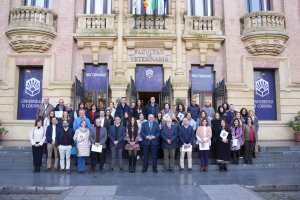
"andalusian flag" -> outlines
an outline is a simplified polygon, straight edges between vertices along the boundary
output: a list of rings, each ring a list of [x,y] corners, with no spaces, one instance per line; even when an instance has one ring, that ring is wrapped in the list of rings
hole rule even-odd
[[[154,11],[157,7],[158,9],[158,0],[152,0],[152,8]]]
[[[146,7],[148,7],[148,0],[143,0],[144,8],[145,12],[146,11]]]

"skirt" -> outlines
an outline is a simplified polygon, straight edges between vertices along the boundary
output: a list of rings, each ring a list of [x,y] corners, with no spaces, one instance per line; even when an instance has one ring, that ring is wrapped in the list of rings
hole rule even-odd
[[[135,143],[134,145],[126,144],[125,149],[126,150],[140,150],[140,148],[139,143]]]
[[[233,146],[232,143],[233,145],[233,140],[231,140],[231,151],[236,151],[240,149],[240,144],[238,140],[237,141],[237,146]],[[232,137],[235,137],[235,135],[236,134],[232,133]]]

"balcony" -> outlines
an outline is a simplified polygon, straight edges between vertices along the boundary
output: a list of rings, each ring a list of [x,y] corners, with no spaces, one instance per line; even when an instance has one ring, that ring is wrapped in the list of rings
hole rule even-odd
[[[251,53],[256,56],[263,55],[267,55],[276,56],[282,52],[285,48],[285,44],[289,37],[286,32],[284,22],[285,24],[285,18],[284,14],[278,12],[270,11],[262,11],[258,12],[254,12],[244,15],[241,19],[242,24],[243,22],[243,27],[242,34],[241,38],[245,45],[245,48]]]
[[[39,7],[23,6],[21,7],[15,7],[10,10],[10,19],[8,29],[6,30],[6,34],[9,39],[9,43],[12,47],[14,49],[20,53],[23,52],[38,52],[42,53],[47,50],[52,46],[52,42],[56,35],[55,21],[57,18],[57,14],[53,11],[49,9]]]
[[[212,49],[217,52],[220,48],[221,44],[225,39],[225,37],[222,33],[221,28],[221,24],[222,18],[215,16],[188,16],[184,16],[185,23],[185,27],[183,35],[183,39],[186,43],[186,50],[196,49],[200,49],[200,60],[202,66],[205,65],[207,53],[207,49]]]
[[[98,64],[98,60],[99,50],[100,47],[105,47],[109,49],[113,49],[113,42],[117,37],[114,26],[115,14],[77,14],[78,23],[78,27],[73,35],[77,42],[77,46],[81,49],[88,48],[92,48],[93,60],[94,64]]]
[[[174,26],[173,21],[174,23],[174,15],[140,15],[126,14],[127,24],[124,35],[124,38],[127,42],[127,48],[144,47],[162,47],[168,49],[172,49],[172,41],[176,40],[176,35]],[[146,38],[149,41],[145,41]]]

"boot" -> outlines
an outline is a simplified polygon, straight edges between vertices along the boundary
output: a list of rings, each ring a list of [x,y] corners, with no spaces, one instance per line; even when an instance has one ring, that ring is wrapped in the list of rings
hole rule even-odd
[[[135,171],[136,167],[137,157],[136,156],[132,156],[133,158],[133,174]]]
[[[228,172],[227,165],[228,164],[224,164],[224,171],[227,172]]]
[[[256,158],[255,152],[253,150],[253,158]]]
[[[129,163],[129,171],[131,174],[132,170],[132,156],[130,156],[128,157]]]
[[[38,165],[37,170],[36,172],[39,173],[40,171],[40,165],[39,167]]]
[[[236,164],[236,151],[233,151],[234,163],[235,166]]]
[[[222,163],[219,163],[220,171],[223,172],[224,171]]]

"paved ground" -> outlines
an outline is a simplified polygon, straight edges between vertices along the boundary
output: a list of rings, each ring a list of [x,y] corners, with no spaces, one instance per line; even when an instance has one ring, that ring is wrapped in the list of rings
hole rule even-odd
[[[300,198],[300,192],[259,192],[257,193],[266,199],[271,200],[285,200],[283,199],[292,200],[299,200]]]
[[[17,200],[15,199],[22,200],[20,199],[29,200],[52,200],[56,199],[59,195],[60,194],[0,194],[0,200]]]

